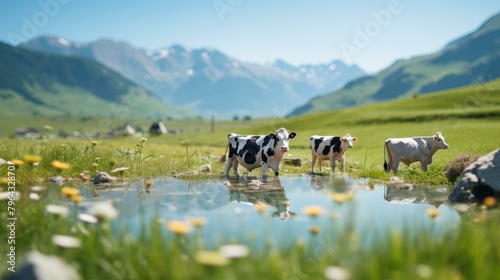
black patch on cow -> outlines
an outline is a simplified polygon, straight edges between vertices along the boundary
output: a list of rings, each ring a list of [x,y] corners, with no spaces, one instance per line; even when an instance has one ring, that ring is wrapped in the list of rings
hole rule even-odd
[[[229,144],[229,154],[228,158],[231,158],[237,154],[237,152],[239,144],[237,141],[236,144],[234,148],[233,148],[229,142],[228,146]]]
[[[262,158],[262,162],[267,163],[267,161],[268,157],[266,155],[264,150],[261,151]]]
[[[270,157],[274,156],[274,150],[272,148],[268,148],[267,152],[267,156]]]
[[[262,147],[266,147],[270,141],[271,139],[272,138],[268,135],[267,134],[264,138],[263,142]]]
[[[323,141],[324,137],[320,137],[320,138],[314,140],[314,151],[317,152],[318,152],[319,147],[320,145]]]
[[[341,151],[341,143],[342,143],[340,139],[341,139],[341,137],[335,136],[335,138],[334,136],[330,142],[330,146],[332,147],[332,151],[335,153],[340,153]]]
[[[260,149],[259,145],[257,145],[255,140],[253,139],[249,139],[251,140],[247,140],[245,144],[240,151],[239,150],[238,156],[243,158],[244,155],[244,161],[248,164],[254,164],[256,161],[256,157],[259,153]]]

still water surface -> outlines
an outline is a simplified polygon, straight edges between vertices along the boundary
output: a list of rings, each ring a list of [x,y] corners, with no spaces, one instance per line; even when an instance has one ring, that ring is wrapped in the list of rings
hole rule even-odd
[[[422,229],[438,234],[451,230],[460,222],[460,216],[451,205],[443,204],[449,191],[446,187],[429,187],[387,186],[375,184],[369,187],[364,179],[355,180],[348,177],[309,176],[305,177],[271,177],[265,180],[259,177],[243,177],[239,179],[230,179],[229,184],[223,179],[197,181],[168,178],[156,179],[149,192],[145,189],[143,180],[94,190],[99,194],[98,200],[112,200],[120,213],[119,218],[113,224],[114,231],[125,230],[135,234],[139,233],[141,225],[159,221],[185,220],[191,217],[201,217],[206,219],[207,223],[202,229],[202,236],[206,246],[211,247],[233,241],[252,244],[258,246],[270,241],[275,246],[285,246],[295,242],[300,238],[307,240],[312,237],[308,230],[312,226],[319,227],[322,232],[313,238],[331,238],[341,232],[349,225],[353,225],[356,231],[364,236],[376,236],[393,229],[405,230]],[[332,192],[342,192],[354,195],[354,200],[342,203],[336,203],[331,196]],[[313,219],[304,212],[304,208],[313,205],[320,206],[323,210],[322,215]],[[434,220],[427,215],[427,209],[438,208],[439,214]],[[267,205],[263,213],[259,213],[255,206],[258,202]]]

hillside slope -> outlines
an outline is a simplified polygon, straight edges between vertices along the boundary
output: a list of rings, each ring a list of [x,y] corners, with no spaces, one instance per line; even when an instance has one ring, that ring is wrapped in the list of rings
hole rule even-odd
[[[475,31],[450,43],[441,50],[433,54],[415,57],[407,60],[400,60],[375,75],[362,77],[348,83],[342,89],[314,98],[304,105],[295,109],[290,115],[298,115],[318,111],[322,111],[399,98],[416,94],[423,94],[435,91],[454,88],[477,83],[490,81],[500,77],[500,13],[487,20]]]
[[[0,116],[36,115],[67,115],[90,116],[108,116],[128,118],[140,117],[145,118],[183,117],[190,114],[161,101],[142,87],[138,86],[131,81],[95,62],[84,58],[74,57],[66,57],[44,54],[13,47],[0,42]]]

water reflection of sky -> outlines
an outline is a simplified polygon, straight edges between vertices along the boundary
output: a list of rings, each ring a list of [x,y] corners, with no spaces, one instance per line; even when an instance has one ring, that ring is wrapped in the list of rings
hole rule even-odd
[[[460,217],[451,205],[441,204],[447,193],[444,188],[424,187],[403,188],[399,186],[388,186],[376,185],[370,189],[364,180],[355,179],[326,177],[272,177],[261,184],[254,180],[262,178],[244,178],[230,180],[230,187],[221,179],[198,181],[185,181],[171,178],[155,180],[150,193],[146,192],[143,181],[96,190],[102,200],[112,199],[120,212],[120,216],[114,223],[115,230],[123,229],[135,234],[139,233],[140,225],[161,220],[185,220],[191,217],[204,217],[208,222],[202,229],[205,244],[212,246],[233,241],[252,244],[259,246],[269,241],[278,246],[294,243],[299,238],[310,239],[309,227],[316,226],[322,228],[318,238],[334,238],[344,231],[349,224],[353,224],[358,235],[364,237],[365,244],[374,236],[386,233],[388,229],[409,230],[422,229],[438,233],[448,230],[452,230],[454,225],[460,222]],[[354,200],[340,204],[332,201],[331,192],[346,192],[354,194]],[[305,206],[316,205],[324,209],[323,215],[316,218],[309,217],[303,211]],[[426,210],[437,207],[440,213],[435,219],[430,219]],[[263,213],[257,213],[255,203],[262,203],[268,206]]]

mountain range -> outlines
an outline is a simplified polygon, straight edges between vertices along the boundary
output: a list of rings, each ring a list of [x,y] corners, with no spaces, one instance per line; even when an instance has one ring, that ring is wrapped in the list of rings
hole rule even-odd
[[[347,83],[343,88],[314,98],[302,106],[295,109],[290,115],[299,115],[319,111],[323,111],[398,98],[406,96],[416,95],[490,81],[500,77],[500,13],[490,18],[475,31],[451,42],[442,49],[432,54],[419,56],[404,60],[400,60],[374,75],[364,76]]]
[[[212,48],[190,49],[180,45],[175,45],[155,50],[147,50],[134,47],[127,43],[104,39],[88,43],[72,42],[61,37],[41,36],[19,45],[20,48],[56,55],[83,57],[100,63],[149,90],[162,99],[179,106],[187,106],[205,113],[226,117],[246,115],[259,116],[286,115],[294,108],[303,104],[314,96],[340,88],[351,80],[367,74],[362,69],[355,65],[348,66],[338,59],[326,64],[293,66],[282,60],[264,65],[240,61]]]
[[[170,117],[175,118],[194,116],[194,112],[176,107],[166,103],[142,87],[125,78],[120,74],[94,61],[79,57],[65,57],[31,51],[0,43],[0,116],[41,115],[109,116],[124,118],[149,118],[162,119]]]

